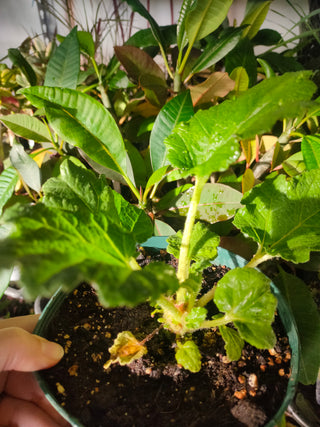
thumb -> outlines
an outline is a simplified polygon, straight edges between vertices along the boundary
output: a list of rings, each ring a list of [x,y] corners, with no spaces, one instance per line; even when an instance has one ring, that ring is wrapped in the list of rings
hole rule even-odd
[[[48,341],[43,338],[30,333],[21,328],[15,327],[11,327],[0,330],[0,372],[11,370],[30,372],[50,367],[56,364],[63,356],[63,349],[59,344]]]

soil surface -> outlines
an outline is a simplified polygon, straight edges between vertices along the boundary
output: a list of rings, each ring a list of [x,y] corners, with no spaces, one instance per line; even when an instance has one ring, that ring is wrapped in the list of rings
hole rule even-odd
[[[160,426],[196,427],[216,425],[220,427],[255,426],[265,425],[281,405],[290,375],[290,362],[291,354],[287,338],[277,317],[274,326],[278,340],[274,350],[260,351],[246,344],[239,362],[229,362],[226,357],[222,338],[217,331],[200,332],[195,335],[202,354],[202,370],[198,373],[192,373],[176,365],[175,361],[174,336],[162,328],[147,344],[148,354],[126,366],[113,365],[106,371],[103,366],[109,358],[108,350],[119,332],[129,330],[140,340],[159,327],[156,317],[151,317],[152,308],[146,303],[134,308],[106,309],[99,304],[94,290],[84,283],[65,300],[45,337],[60,343],[65,348],[65,356],[60,363],[42,374],[61,405],[85,426],[91,427]],[[227,269],[213,266],[204,272],[204,286],[211,286],[225,273]],[[211,309],[215,310],[213,303]]]

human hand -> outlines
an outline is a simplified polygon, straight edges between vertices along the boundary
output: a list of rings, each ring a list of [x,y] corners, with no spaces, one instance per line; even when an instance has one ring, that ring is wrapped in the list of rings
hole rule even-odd
[[[63,357],[63,350],[60,345],[31,334],[38,320],[38,315],[30,315],[0,320],[0,427],[65,427],[70,426],[54,409],[47,400],[31,372],[50,367],[56,364]]]

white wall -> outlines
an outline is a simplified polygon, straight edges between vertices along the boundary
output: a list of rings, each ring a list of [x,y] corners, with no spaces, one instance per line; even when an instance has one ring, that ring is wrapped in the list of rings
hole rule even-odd
[[[37,6],[35,0],[0,0],[0,61],[7,53],[7,49],[13,47],[18,47],[26,37],[41,34],[41,29]],[[285,35],[288,29],[292,27],[299,19],[298,15],[290,7],[286,0],[274,0],[271,6],[271,9],[264,24],[265,27],[277,29],[281,34]],[[171,24],[170,0],[150,0],[150,12],[160,25]],[[87,15],[89,26],[94,22],[96,9],[99,0],[74,0],[75,6],[75,11],[85,26],[85,13]],[[230,13],[230,19],[236,17],[239,24],[243,16],[246,0],[235,0]],[[107,13],[112,20],[111,12],[113,8],[111,0],[104,0],[105,9],[100,8],[100,16],[103,20]],[[112,45],[121,42],[111,31],[108,36],[105,48],[109,53],[112,49]],[[291,0],[296,7],[306,12],[308,9],[308,0]],[[137,15],[134,24],[134,29],[147,28],[147,21]],[[174,10],[175,18],[177,18],[182,0],[174,0]],[[58,23],[58,32],[63,34],[67,33],[66,27]],[[130,16],[129,11],[122,15],[125,20],[129,20]],[[124,22],[124,30],[128,29],[128,21]],[[83,4],[86,4],[86,13],[83,12]],[[142,3],[146,5],[147,1],[142,0]],[[90,13],[91,4],[93,4],[93,9]],[[296,31],[300,30],[296,27]]]

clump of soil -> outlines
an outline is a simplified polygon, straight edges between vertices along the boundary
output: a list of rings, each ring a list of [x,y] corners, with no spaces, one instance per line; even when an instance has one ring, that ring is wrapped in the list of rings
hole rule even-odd
[[[58,365],[43,372],[43,377],[62,406],[85,426],[96,427],[131,427],[162,426],[196,427],[213,425],[234,427],[241,426],[262,426],[276,413],[284,397],[290,375],[290,362],[291,354],[287,337],[278,318],[274,325],[278,340],[274,350],[262,351],[246,345],[239,361],[230,363],[226,357],[222,338],[217,331],[197,332],[196,337],[202,356],[202,370],[197,373],[192,373],[176,365],[174,335],[162,328],[147,344],[148,354],[126,366],[112,365],[107,371],[102,367],[109,358],[108,350],[119,332],[129,330],[140,340],[160,326],[156,318],[151,316],[152,308],[146,303],[134,308],[106,309],[99,304],[94,289],[82,283],[64,302],[47,332],[46,337],[59,343],[65,348],[65,356]],[[213,266],[205,271],[204,286],[211,286],[226,272],[226,268]]]

